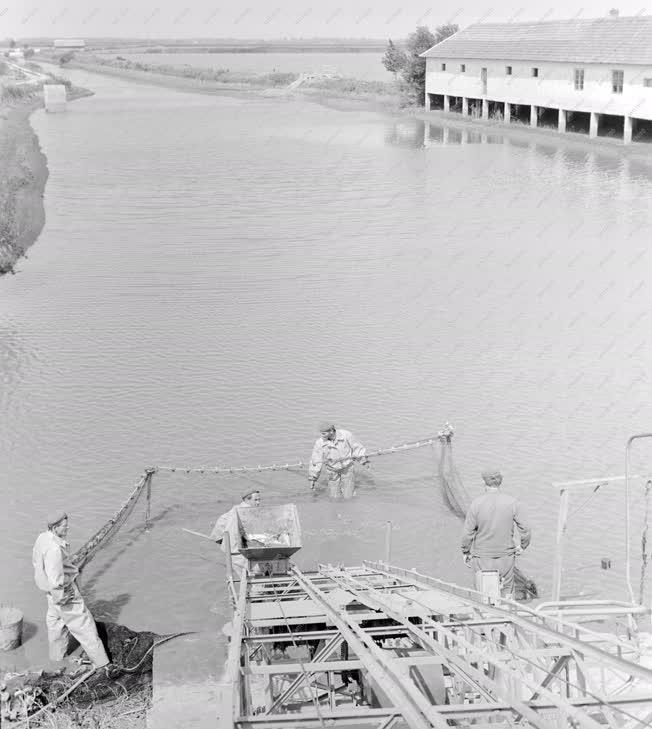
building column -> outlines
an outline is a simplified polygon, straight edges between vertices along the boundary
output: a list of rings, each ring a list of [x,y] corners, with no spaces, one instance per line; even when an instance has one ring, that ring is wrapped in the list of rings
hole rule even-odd
[[[443,145],[448,145],[449,143],[450,134],[450,130],[446,125],[443,129],[442,142]]]
[[[590,112],[590,122],[589,137],[597,137],[598,133],[598,114],[595,112]]]
[[[464,116],[468,116],[468,97],[462,97],[462,115]]]
[[[445,94],[444,93],[443,100],[443,109],[446,113],[450,111],[450,99],[449,95]]]
[[[530,111],[530,127],[538,127],[538,107],[531,104]]]
[[[559,116],[558,117],[558,131],[563,134],[566,130],[566,111],[560,108],[558,112]]]
[[[632,141],[632,117],[628,116],[624,116],[624,121],[623,140],[624,144],[630,144]]]
[[[482,119],[484,120],[488,120],[489,118],[489,104],[487,99],[483,97],[482,102]]]
[[[507,102],[504,102],[504,122],[506,123],[510,123],[511,121],[511,103]]]

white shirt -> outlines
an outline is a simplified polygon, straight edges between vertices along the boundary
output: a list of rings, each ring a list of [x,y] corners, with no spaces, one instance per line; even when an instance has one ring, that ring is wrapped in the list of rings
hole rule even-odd
[[[34,545],[32,557],[36,585],[42,590],[51,594],[55,602],[61,602],[64,598],[66,590],[70,591],[79,572],[76,566],[72,563],[69,553],[69,543],[48,530],[38,536]]]
[[[309,478],[318,479],[324,464],[330,471],[338,473],[347,470],[352,464],[354,459],[362,459],[366,457],[366,449],[360,444],[354,441],[352,433],[343,429],[336,429],[334,439],[330,440],[321,436],[315,442],[309,466]]]
[[[240,544],[240,533],[237,515],[237,509],[246,508],[252,508],[252,505],[244,501],[233,507],[227,512],[223,514],[218,518],[212,531],[210,537],[220,543],[223,551],[225,551],[225,545],[223,539],[224,534],[228,532],[230,537],[231,553],[239,551],[238,547]]]

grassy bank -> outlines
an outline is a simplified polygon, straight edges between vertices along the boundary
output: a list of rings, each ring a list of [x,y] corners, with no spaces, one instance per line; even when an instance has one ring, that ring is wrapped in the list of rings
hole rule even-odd
[[[84,53],[72,59],[63,67],[77,68],[156,85],[204,93],[232,92],[277,95],[290,94],[300,96],[306,96],[318,101],[341,100],[364,102],[375,109],[391,111],[410,106],[414,103],[404,86],[394,82],[370,81],[344,77],[327,78],[323,77],[305,81],[294,90],[287,87],[299,78],[300,73],[255,73],[244,71],[233,71],[227,68],[208,69],[184,65],[158,64],[134,61],[118,56],[110,58]]]
[[[43,105],[42,84],[23,84],[13,78],[7,81],[0,76],[0,275],[14,271],[15,264],[37,238],[43,227],[45,220],[42,198],[48,175],[47,161],[40,148],[38,140],[29,122],[32,112]],[[67,87],[67,95],[70,100],[89,95],[91,91],[73,87],[69,81],[51,77],[51,82],[64,83]]]

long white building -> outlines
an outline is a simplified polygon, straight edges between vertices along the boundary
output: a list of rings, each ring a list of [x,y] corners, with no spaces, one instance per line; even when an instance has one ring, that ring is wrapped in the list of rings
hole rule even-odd
[[[573,130],[596,136],[600,134],[618,136],[627,144],[633,140],[652,141],[652,16],[622,17],[610,16],[602,19],[512,23],[477,24],[460,31],[422,54],[426,61],[426,108],[452,111],[510,122],[517,119],[533,126],[556,126],[560,131]]]

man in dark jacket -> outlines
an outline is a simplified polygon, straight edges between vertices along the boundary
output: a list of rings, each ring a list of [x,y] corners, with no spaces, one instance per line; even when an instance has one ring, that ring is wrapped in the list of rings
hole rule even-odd
[[[500,491],[502,476],[498,470],[488,470],[481,473],[486,486],[485,493],[473,500],[467,512],[462,539],[461,546],[465,562],[476,572],[488,570],[497,570],[501,580],[501,594],[505,597],[512,597],[514,592],[514,579],[515,557],[528,547],[531,537],[531,531],[525,520],[522,507],[515,498]],[[518,542],[514,538],[514,526],[517,530]]]

